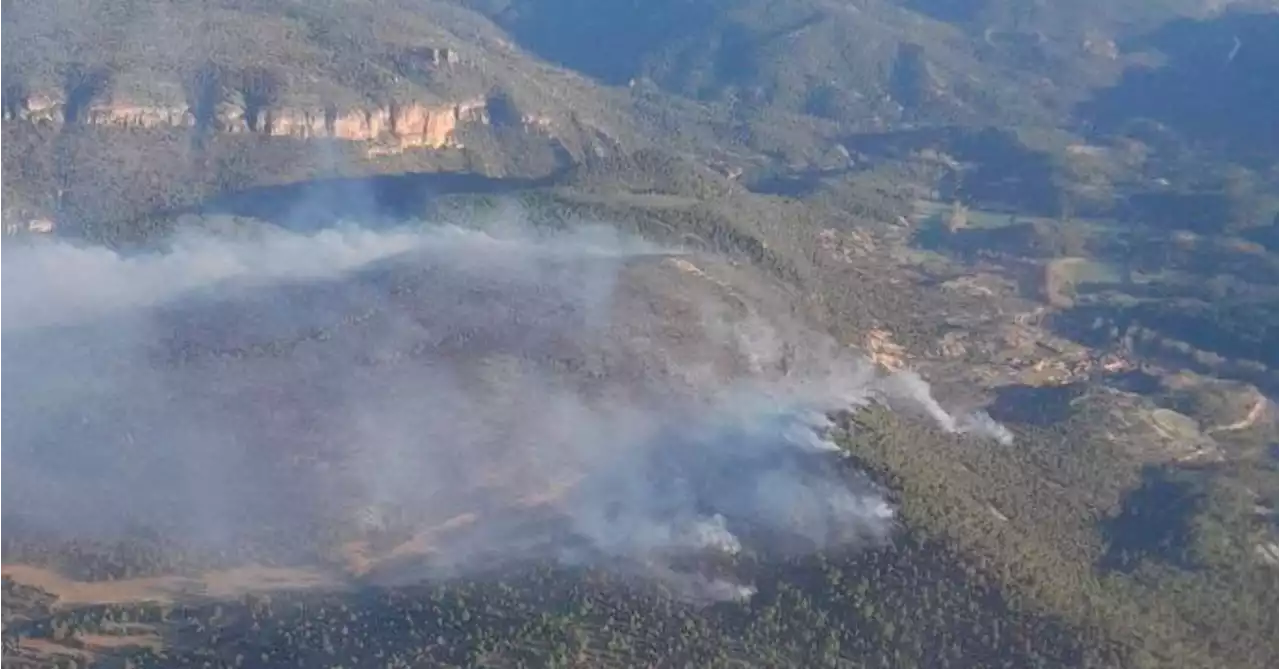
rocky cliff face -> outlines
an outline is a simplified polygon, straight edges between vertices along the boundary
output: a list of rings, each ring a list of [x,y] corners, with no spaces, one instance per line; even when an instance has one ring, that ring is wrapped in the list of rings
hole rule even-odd
[[[251,133],[307,139],[328,138],[369,143],[371,155],[393,153],[413,148],[437,149],[460,146],[456,138],[457,130],[466,123],[488,123],[487,107],[484,98],[448,104],[403,103],[341,110],[334,106],[315,109],[289,107],[267,110],[259,123],[251,123],[243,107],[224,104],[218,111],[214,126],[221,133]],[[187,107],[143,105],[116,101],[92,105],[85,117],[87,123],[125,128],[192,127],[195,118]],[[6,120],[26,120],[39,123],[63,123],[64,100],[49,95],[33,95],[14,113],[6,112]]]
[[[460,126],[469,122],[487,122],[484,99],[460,102],[452,105],[397,104],[367,109],[354,109],[341,112],[333,108],[321,110],[285,109],[267,112],[261,131],[267,134],[302,138],[325,137],[354,141],[375,142],[383,144],[383,149],[400,150],[411,148],[442,148],[457,145],[455,133]],[[232,131],[245,132],[250,128],[242,121],[231,125]]]

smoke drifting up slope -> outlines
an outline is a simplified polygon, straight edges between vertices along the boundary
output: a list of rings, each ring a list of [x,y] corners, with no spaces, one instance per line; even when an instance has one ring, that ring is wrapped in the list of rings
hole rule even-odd
[[[618,559],[649,565],[684,551],[795,550],[874,543],[889,533],[893,514],[879,490],[831,457],[824,412],[877,400],[920,411],[951,431],[977,431],[1008,438],[994,422],[956,420],[935,403],[918,377],[878,377],[864,362],[835,352],[828,340],[751,308],[758,286],[718,282],[644,243],[596,227],[549,235],[514,226],[489,232],[443,227],[377,232],[349,228],[305,235],[276,231],[235,238],[185,237],[163,252],[131,257],[58,243],[4,249],[4,510],[11,527],[67,538],[112,538],[144,526],[190,549],[299,562],[342,559],[337,547],[359,545],[362,560],[385,580],[417,579],[522,557],[553,556],[568,560]],[[709,579],[696,587],[714,597],[742,591],[731,583]],[[690,577],[653,566],[670,581],[692,587]]]

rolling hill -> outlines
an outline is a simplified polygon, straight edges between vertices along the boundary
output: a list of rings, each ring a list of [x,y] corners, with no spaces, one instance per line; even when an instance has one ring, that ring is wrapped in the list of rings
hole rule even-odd
[[[6,0],[3,13],[5,300],[4,667],[183,666],[1253,667],[1276,663],[1276,262],[1275,8],[1248,2],[1042,2],[918,0],[571,1],[493,0],[110,2]]]

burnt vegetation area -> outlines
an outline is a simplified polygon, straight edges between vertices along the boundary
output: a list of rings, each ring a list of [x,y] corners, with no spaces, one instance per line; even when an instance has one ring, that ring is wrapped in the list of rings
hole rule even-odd
[[[756,594],[741,601],[691,601],[620,566],[574,567],[538,561],[412,586],[259,593],[221,602],[195,596],[174,603],[61,606],[46,592],[5,579],[5,645],[11,658],[29,657],[38,666],[65,666],[38,654],[38,642],[89,652],[89,666],[179,667],[220,666],[468,666],[491,667],[577,666],[820,667],[1008,667],[1255,666],[1275,658],[1274,616],[1255,618],[1277,595],[1269,567],[1257,564],[1249,539],[1266,523],[1218,472],[1195,468],[1143,467],[1095,437],[1068,439],[1098,417],[1081,408],[1039,425],[1007,416],[1022,438],[1016,447],[959,441],[876,408],[840,417],[839,439],[858,466],[889,487],[901,510],[901,526],[887,545],[786,556],[764,546],[698,561],[705,574],[753,584]],[[83,580],[109,582],[149,575],[190,574],[267,556],[227,555],[225,563],[190,561],[156,535],[143,532],[117,544],[65,544],[20,532],[6,534],[5,558],[50,567]],[[319,528],[295,541],[318,545],[335,540]],[[1036,472],[1048,472],[1060,485],[1046,491]],[[1098,497],[1112,500],[1105,511],[1089,508]],[[1000,521],[989,509],[1010,514]]]
[[[254,32],[254,17],[284,14],[311,43],[287,42],[275,59],[191,56],[163,71],[189,112],[188,128],[107,127],[92,117],[139,73],[107,49],[82,47],[46,60],[22,29],[11,29],[2,84],[4,190],[21,208],[56,218],[58,233],[123,248],[163,241],[181,220],[228,213],[307,233],[352,217],[384,224],[422,217],[463,220],[514,199],[539,226],[603,220],[653,240],[729,256],[788,286],[796,313],[812,311],[840,336],[885,326],[908,351],[931,350],[942,336],[943,299],[875,254],[838,267],[820,251],[819,230],[907,224],[917,200],[953,201],[1009,217],[1006,226],[929,225],[904,233],[920,246],[972,264],[1010,258],[1040,269],[1051,331],[1094,349],[1117,350],[1255,384],[1275,398],[1276,355],[1274,154],[1274,15],[1174,21],[1162,29],[1117,40],[1117,58],[1093,57],[1054,33],[1103,13],[1095,3],[909,2],[906,8],[955,25],[945,27],[863,2],[867,18],[850,19],[825,3],[662,3],[649,7],[573,2],[569,10],[541,0],[473,0],[427,16],[443,24],[473,9],[527,50],[602,82],[631,87],[636,114],[651,113],[674,138],[660,151],[601,140],[600,153],[524,130],[525,114],[539,110],[496,69],[473,81],[449,48],[382,43],[396,33],[346,20],[327,4],[228,3],[237,29],[267,45],[275,34]],[[902,526],[889,547],[787,558],[749,550],[720,566],[760,589],[748,601],[693,604],[619,571],[537,563],[497,574],[403,588],[360,587],[354,592],[266,593],[228,601],[78,606],[6,577],[3,634],[6,667],[597,667],[1251,667],[1277,664],[1275,568],[1262,555],[1275,541],[1274,500],[1249,492],[1274,477],[1275,444],[1262,464],[1233,457],[1212,465],[1154,464],[1109,440],[1090,382],[1052,386],[1008,385],[995,390],[991,414],[1018,434],[1013,447],[952,437],[877,409],[842,417],[842,447],[894,495]],[[390,104],[403,80],[453,93],[473,86],[487,100],[490,126],[466,137],[466,147],[372,160],[351,144],[268,136],[277,111],[315,75],[342,91],[344,102]],[[324,527],[289,528],[290,556],[235,545],[216,555],[190,552],[150,528],[110,541],[47,537],[13,523],[3,537],[3,558],[92,583],[203,573],[248,563],[287,567],[322,561],[336,538]],[[78,43],[120,46],[137,3],[107,3],[67,27]],[[748,156],[733,177],[666,149],[692,152],[708,145]],[[531,78],[530,89],[557,90],[575,132],[589,134],[575,112],[600,109],[556,80]],[[273,357],[294,342],[275,341],[256,347],[175,351],[174,356]],[[1077,279],[1062,258],[1083,258],[1120,269],[1121,279]],[[60,95],[60,104],[32,113],[41,93]],[[1068,139],[1035,137],[1027,128],[1075,133]],[[323,102],[324,123],[332,130],[338,103]],[[214,43],[239,34],[218,23]],[[1142,158],[1113,157],[1136,143]],[[1091,164],[1067,149],[1105,156]],[[226,133],[231,118],[251,132]],[[1085,222],[1107,219],[1103,233]]]
[[[721,568],[748,575],[759,590],[748,602],[693,603],[614,571],[535,564],[479,578],[392,589],[368,588],[352,593],[277,593],[247,596],[235,601],[177,604],[116,604],[50,610],[47,595],[6,580],[5,645],[21,658],[25,638],[85,649],[102,635],[117,639],[117,648],[87,666],[181,667],[230,664],[251,667],[306,666],[384,667],[415,666],[512,666],[893,667],[905,662],[944,667],[1123,666],[1123,649],[1060,621],[1028,610],[1003,595],[1000,584],[944,545],[907,530],[889,548],[790,558],[746,552]]]

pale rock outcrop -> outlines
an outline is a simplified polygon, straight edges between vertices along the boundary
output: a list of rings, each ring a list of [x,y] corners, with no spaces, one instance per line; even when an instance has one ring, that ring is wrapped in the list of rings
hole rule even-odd
[[[52,234],[55,228],[55,224],[52,220],[45,218],[33,218],[24,221],[16,220],[11,220],[4,223],[3,229],[6,236],[13,236],[25,234]]]
[[[526,114],[521,116],[521,122],[526,128],[542,130],[547,130],[551,128],[553,124],[553,120],[549,116],[530,114]]]
[[[302,138],[331,138],[380,144],[378,152],[397,151],[413,148],[445,148],[458,146],[456,133],[462,125],[470,122],[487,123],[484,99],[442,105],[430,105],[418,103],[396,104],[366,109],[354,109],[341,112],[333,108],[314,110],[291,108],[268,111],[262,125],[261,133]],[[233,132],[249,132],[243,117],[230,125]]]
[[[252,127],[242,107],[227,104],[219,108],[215,125],[220,131],[230,133],[254,133],[303,139],[330,138],[371,144],[370,155],[395,153],[412,148],[436,149],[458,147],[457,132],[467,123],[488,123],[487,103],[481,98],[454,103],[436,104],[412,102],[343,110],[331,105],[321,108],[284,107],[265,111],[260,121]],[[192,127],[194,118],[186,106],[143,105],[117,101],[92,105],[85,117],[90,124],[128,128]],[[33,95],[25,104],[18,118],[39,123],[63,123],[63,100],[47,95]]]
[[[124,104],[93,106],[88,110],[87,123],[95,125],[107,125],[125,128],[183,127],[193,125],[193,119],[185,107],[170,107]]]
[[[62,101],[45,95],[34,95],[26,100],[20,113],[20,118],[37,122],[60,122],[62,118]]]

